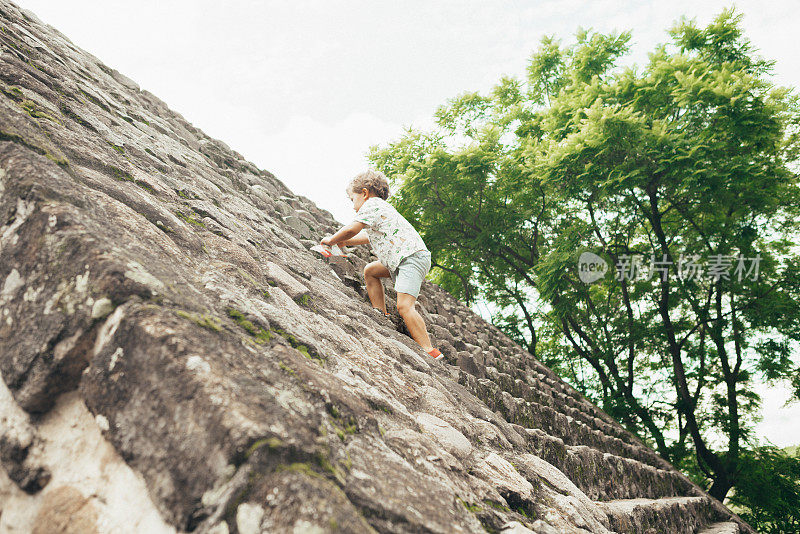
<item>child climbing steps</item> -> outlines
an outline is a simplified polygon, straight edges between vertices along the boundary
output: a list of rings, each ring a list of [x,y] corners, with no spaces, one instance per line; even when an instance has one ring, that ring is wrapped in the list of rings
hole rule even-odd
[[[364,269],[366,288],[372,306],[387,317],[384,290],[380,278],[392,278],[397,295],[397,310],[404,320],[411,337],[435,360],[443,357],[440,351],[432,346],[423,318],[414,307],[423,281],[431,266],[431,255],[420,235],[408,221],[388,202],[389,184],[384,174],[374,170],[368,170],[352,179],[345,190],[357,214],[353,221],[331,236],[326,237],[319,242],[322,247],[351,246],[369,243],[379,260],[367,264]]]

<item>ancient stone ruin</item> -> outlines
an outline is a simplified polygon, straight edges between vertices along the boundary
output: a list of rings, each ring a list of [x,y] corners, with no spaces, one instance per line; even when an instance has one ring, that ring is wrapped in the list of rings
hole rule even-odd
[[[0,533],[136,533],[504,532],[733,533],[753,530],[495,328],[439,288],[427,282],[417,304],[447,361],[432,361],[404,331],[397,313],[390,320],[370,309],[361,272],[370,255],[367,248],[331,262],[308,249],[341,224],[218,140],[209,138],[151,94],[15,4],[0,0],[0,517]],[[394,292],[387,287],[391,311]]]

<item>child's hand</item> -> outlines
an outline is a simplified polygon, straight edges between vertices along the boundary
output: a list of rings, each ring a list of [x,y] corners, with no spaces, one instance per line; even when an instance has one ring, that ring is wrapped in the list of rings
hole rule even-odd
[[[334,245],[333,244],[332,240],[331,242],[331,237],[333,237],[329,235],[322,239],[320,242],[321,245],[330,246]]]

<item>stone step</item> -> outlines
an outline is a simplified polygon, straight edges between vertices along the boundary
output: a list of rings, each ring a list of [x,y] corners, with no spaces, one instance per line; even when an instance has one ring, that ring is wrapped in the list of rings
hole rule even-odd
[[[520,392],[524,392],[529,396],[519,395],[524,398],[554,407],[564,407],[573,418],[580,419],[601,430],[607,435],[613,436],[620,440],[639,446],[638,440],[613,420],[607,420],[601,411],[589,403],[575,398],[558,389],[545,386],[540,383],[533,387],[528,386],[526,382],[517,378],[516,384]]]
[[[591,447],[565,445],[562,440],[548,435],[540,430],[527,430],[526,434],[531,451],[557,468],[562,472],[591,499],[607,501],[616,499],[647,498],[661,498],[691,494],[696,490],[688,480],[676,471],[660,469],[630,458],[603,452]]]
[[[655,453],[643,446],[626,443],[613,436],[608,436],[603,432],[581,421],[566,415],[553,408],[512,396],[488,379],[479,379],[462,372],[459,376],[459,382],[479,398],[485,402],[489,408],[502,414],[508,422],[516,424],[528,429],[540,429],[549,435],[562,439],[566,445],[588,445],[601,451],[632,458],[657,468],[669,468],[668,464]]]
[[[591,427],[602,431],[604,435],[612,436],[622,441],[636,445],[640,445],[637,439],[619,425],[608,422],[596,416],[587,404],[579,401],[568,395],[561,390],[538,383],[530,383],[515,379],[510,375],[504,373],[496,372],[493,368],[487,367],[487,378],[493,381],[503,390],[515,396],[524,398],[538,404],[551,407],[557,411],[583,422]]]
[[[620,448],[628,450],[628,454],[635,454],[640,460],[658,467],[666,468],[667,464],[655,452],[648,448],[639,440],[597,408],[586,401],[579,402],[557,391],[548,397],[546,388],[528,388],[520,385],[518,392],[527,400],[546,405],[583,424],[603,436],[603,440],[612,440],[617,443],[615,451]],[[524,392],[531,389],[529,394]]]
[[[590,428],[577,420],[571,423],[573,432],[567,437],[568,445],[585,445],[596,449],[602,452],[636,460],[644,464],[660,469],[669,469],[673,468],[667,462],[645,447],[632,445],[621,441],[616,438],[604,435],[602,432]],[[581,436],[584,441],[576,441],[575,435]],[[537,431],[547,434],[538,429],[530,429],[533,431]]]
[[[520,370],[515,377],[520,379],[528,383],[546,384],[546,391],[563,402],[577,408],[591,416],[597,418],[614,425],[618,424],[616,421],[598,407],[593,404],[584,397],[576,390],[559,378],[551,371],[538,362],[534,362],[534,368],[526,372]]]
[[[740,530],[738,524],[734,522],[716,522],[718,523],[713,523],[705,527],[698,531],[698,534],[739,534]]]
[[[657,499],[649,499],[641,498],[624,500],[604,501],[595,501],[595,503],[609,518],[610,530],[621,533],[642,534],[668,532],[672,534],[695,534],[707,525],[712,524],[721,519],[712,504],[710,497],[703,496],[695,497],[672,497]]]
[[[459,375],[459,379],[492,409],[501,412],[509,422],[518,424],[526,428],[539,428],[550,434],[561,438],[570,444],[582,444],[582,442],[573,443],[572,434],[581,427],[571,424],[578,422],[554,408],[511,395],[498,384],[490,379],[475,379],[470,376],[463,376]],[[589,427],[584,422],[583,427]]]
[[[593,416],[612,424],[617,424],[616,421],[598,407],[585,399],[581,393],[565,382],[549,368],[537,360],[533,356],[517,347],[515,347],[523,364],[508,366],[503,371],[530,384],[546,384],[554,393],[560,397],[569,399],[571,404]]]
[[[579,409],[585,413],[595,418],[598,418],[608,423],[616,424],[616,421],[611,418],[599,408],[583,397],[573,395],[570,391],[565,392],[562,384],[560,387],[554,387],[551,382],[543,375],[532,372],[521,379],[528,383],[543,383],[548,385],[547,392],[554,398],[559,398],[563,400],[568,404]]]
[[[615,432],[620,439],[625,439],[632,442],[636,441],[610,417],[597,407],[582,397],[561,380],[529,367],[529,362],[535,362],[541,368],[543,367],[530,357],[524,365],[506,365],[504,360],[498,362],[499,368],[492,365],[483,365],[481,359],[486,360],[486,353],[482,356],[460,352],[457,358],[453,358],[453,364],[457,364],[466,372],[480,378],[488,377],[499,384],[502,388],[515,396],[527,398],[532,394],[536,395],[535,401],[552,407],[559,406],[569,406],[585,414],[592,419],[598,419],[616,428]]]
[[[576,421],[568,422],[567,418],[551,409],[547,412],[564,424],[547,423],[536,428],[529,428],[537,424],[529,410],[532,403],[511,396],[502,391],[498,395],[480,396],[490,408],[501,412],[510,423],[517,425],[518,432],[526,438],[530,450],[565,473],[591,498],[603,500],[638,497],[657,498],[691,494],[696,490],[688,480],[656,455],[657,462],[653,462],[653,453],[644,447],[634,447],[605,436]],[[478,393],[490,391],[491,387],[489,382],[486,388],[481,388]],[[501,403],[495,402],[499,396]]]

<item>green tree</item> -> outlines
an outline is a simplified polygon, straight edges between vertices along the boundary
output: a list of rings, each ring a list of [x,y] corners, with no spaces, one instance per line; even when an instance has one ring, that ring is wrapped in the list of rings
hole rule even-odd
[[[685,19],[671,29],[672,43],[656,47],[644,69],[615,67],[628,48],[630,33],[605,35],[579,30],[575,44],[565,47],[549,36],[532,56],[525,81],[505,77],[487,96],[468,92],[438,109],[435,132],[408,131],[400,140],[370,150],[370,161],[396,180],[395,206],[419,228],[433,254],[434,280],[461,299],[485,298],[501,309],[492,320],[666,457],[707,484],[710,493],[722,500],[739,479],[744,459],[757,443],[751,432],[761,399],[753,389],[756,380],[791,380],[800,392],[800,371],[790,357],[800,337],[800,263],[792,250],[798,227],[798,127],[800,120],[797,97],[788,89],[773,87],[768,79],[773,63],[757,58],[739,27],[740,16],[728,9],[704,29]],[[582,251],[598,252],[612,267],[607,276],[591,284],[582,282],[576,266]],[[685,270],[694,264],[707,271],[698,277]]]
[[[730,501],[732,508],[745,520],[760,532],[779,533],[791,533],[800,532],[800,457],[772,447],[759,447],[752,451],[747,451],[740,460],[741,468],[738,476],[739,480]]]

